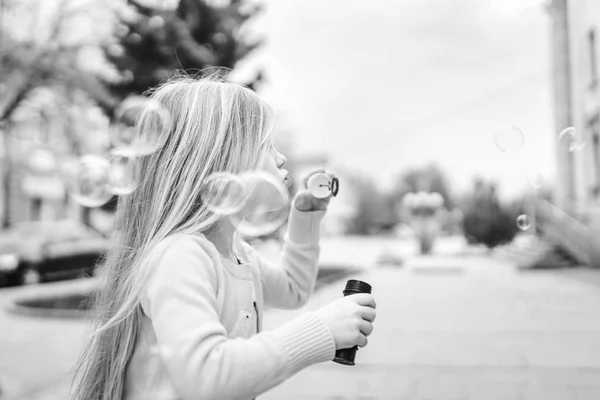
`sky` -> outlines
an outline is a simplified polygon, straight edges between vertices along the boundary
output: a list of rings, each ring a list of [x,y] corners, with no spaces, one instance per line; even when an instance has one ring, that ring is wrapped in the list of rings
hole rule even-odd
[[[259,89],[261,94],[277,111],[279,128],[289,134],[298,155],[328,154],[333,164],[370,174],[384,189],[401,170],[435,161],[447,172],[456,191],[468,188],[476,175],[497,180],[504,196],[514,195],[527,186],[527,175],[538,172],[548,183],[554,176],[554,141],[558,134],[553,122],[550,53],[550,15],[536,0],[305,0],[267,0],[265,13],[246,29],[262,36],[267,40],[262,48],[240,65],[238,77],[249,74],[259,66],[266,70],[266,81]],[[526,145],[520,159],[506,158],[494,145],[494,132],[508,124],[517,124],[526,135]]]

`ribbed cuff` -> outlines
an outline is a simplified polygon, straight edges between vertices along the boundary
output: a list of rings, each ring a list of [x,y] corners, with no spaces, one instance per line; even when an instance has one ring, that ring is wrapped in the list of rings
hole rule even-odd
[[[325,215],[325,211],[315,211],[303,212],[298,210],[292,206],[288,223],[287,237],[294,243],[302,245],[317,245],[319,241],[321,221]]]
[[[313,312],[309,312],[285,325],[274,332],[282,342],[283,346],[289,357],[289,361],[292,375],[307,367],[313,364],[333,360],[335,353],[335,343],[330,331],[323,321]]]

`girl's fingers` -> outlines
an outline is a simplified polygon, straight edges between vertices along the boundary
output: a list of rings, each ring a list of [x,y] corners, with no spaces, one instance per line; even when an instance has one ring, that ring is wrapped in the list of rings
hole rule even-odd
[[[362,320],[359,327],[360,332],[365,336],[369,336],[372,333],[373,329],[373,325],[369,322]]]
[[[369,307],[375,309],[376,309],[376,303],[372,295],[367,293],[360,293],[356,294],[353,294],[346,297],[350,298],[358,304],[362,306]]]
[[[294,204],[296,208],[302,211],[321,210],[326,210],[328,205],[330,201],[330,197],[322,199],[318,199],[313,196],[308,190],[302,188],[296,195],[294,200]]]
[[[357,345],[362,348],[363,348],[367,345],[368,341],[366,336],[361,335],[361,337],[360,337]]]
[[[329,204],[330,200],[331,199],[327,198],[325,199],[319,199],[313,200],[313,205],[314,205],[316,209],[323,210],[325,210]]]
[[[368,307],[363,307],[361,311],[361,315],[363,319],[371,323],[375,321],[376,315],[376,311],[374,308]]]

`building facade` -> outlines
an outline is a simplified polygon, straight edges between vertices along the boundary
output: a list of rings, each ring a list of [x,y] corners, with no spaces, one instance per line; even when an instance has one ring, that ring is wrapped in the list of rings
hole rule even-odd
[[[555,128],[553,133],[556,146],[557,176],[552,204],[541,204],[538,210],[543,227],[552,239],[571,253],[581,262],[600,266],[600,51],[600,0],[549,0],[547,5],[551,20],[551,35]],[[569,127],[575,127],[575,141],[584,144],[573,149],[571,140],[567,137],[559,137],[559,132]]]
[[[596,0],[552,0],[549,10],[552,17],[553,71],[554,83],[555,124],[558,177],[555,195],[556,205],[570,212],[585,214],[597,207],[600,195],[600,52],[598,48],[600,31],[600,2]],[[579,150],[569,151],[569,140],[559,138],[557,134],[567,127],[576,128],[577,139],[584,142],[585,146]]]

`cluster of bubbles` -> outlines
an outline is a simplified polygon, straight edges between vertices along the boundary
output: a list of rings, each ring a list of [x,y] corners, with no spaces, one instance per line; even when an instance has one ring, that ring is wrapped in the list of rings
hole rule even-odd
[[[157,102],[148,98],[135,96],[125,100],[116,108],[113,122],[109,131],[109,135],[113,148],[110,155],[106,156],[89,154],[68,162],[63,167],[63,173],[69,195],[78,203],[87,207],[100,207],[116,195],[126,195],[132,193],[138,186],[139,174],[137,170],[139,157],[146,156],[155,152],[163,145],[171,126],[171,115]]]
[[[104,205],[116,195],[121,196],[132,194],[140,183],[139,159],[155,152],[162,148],[171,129],[172,120],[170,113],[154,100],[143,97],[131,97],[122,102],[117,108],[109,132],[112,149],[109,155],[88,154],[66,162],[61,167],[61,172],[65,182],[68,194],[79,204],[88,207],[98,207]],[[288,219],[290,198],[287,186],[288,180],[282,180],[264,171],[252,171],[238,174],[219,172],[213,174],[204,179],[201,189],[201,198],[208,210],[231,221],[243,236],[256,237],[273,233]],[[316,198],[325,198],[332,193],[336,194],[338,189],[338,180],[325,174],[320,173],[312,175],[306,185]],[[51,163],[46,153],[41,152],[32,158],[33,167],[39,163],[41,169],[47,169],[44,165]]]
[[[269,234],[275,231],[284,224],[289,213],[290,198],[286,182],[269,173],[262,171],[249,171],[237,175],[225,172],[214,173],[204,180],[201,190],[202,201],[208,209],[216,214],[227,217],[242,235],[248,237],[256,237]],[[307,181],[307,188],[315,198],[322,198],[337,194],[338,186],[337,179],[323,173],[315,173]]]
[[[521,154],[524,148],[526,142],[524,132],[518,126],[511,124],[502,127],[495,132],[494,141],[497,149],[507,156],[513,156]],[[569,152],[577,152],[582,150],[585,146],[585,142],[574,127],[567,127],[558,134],[559,144],[566,146]],[[535,190],[542,188],[542,177],[537,171],[528,176],[528,184]],[[518,228],[523,231],[528,230],[532,224],[529,216],[522,214],[517,217],[516,222]]]
[[[243,236],[256,237],[269,234],[275,231],[286,221],[288,213],[289,195],[287,188],[283,180],[279,180],[271,174],[260,171],[249,171],[237,175],[225,172],[214,173],[205,179],[201,188],[201,199],[208,209],[218,215],[227,217]]]

